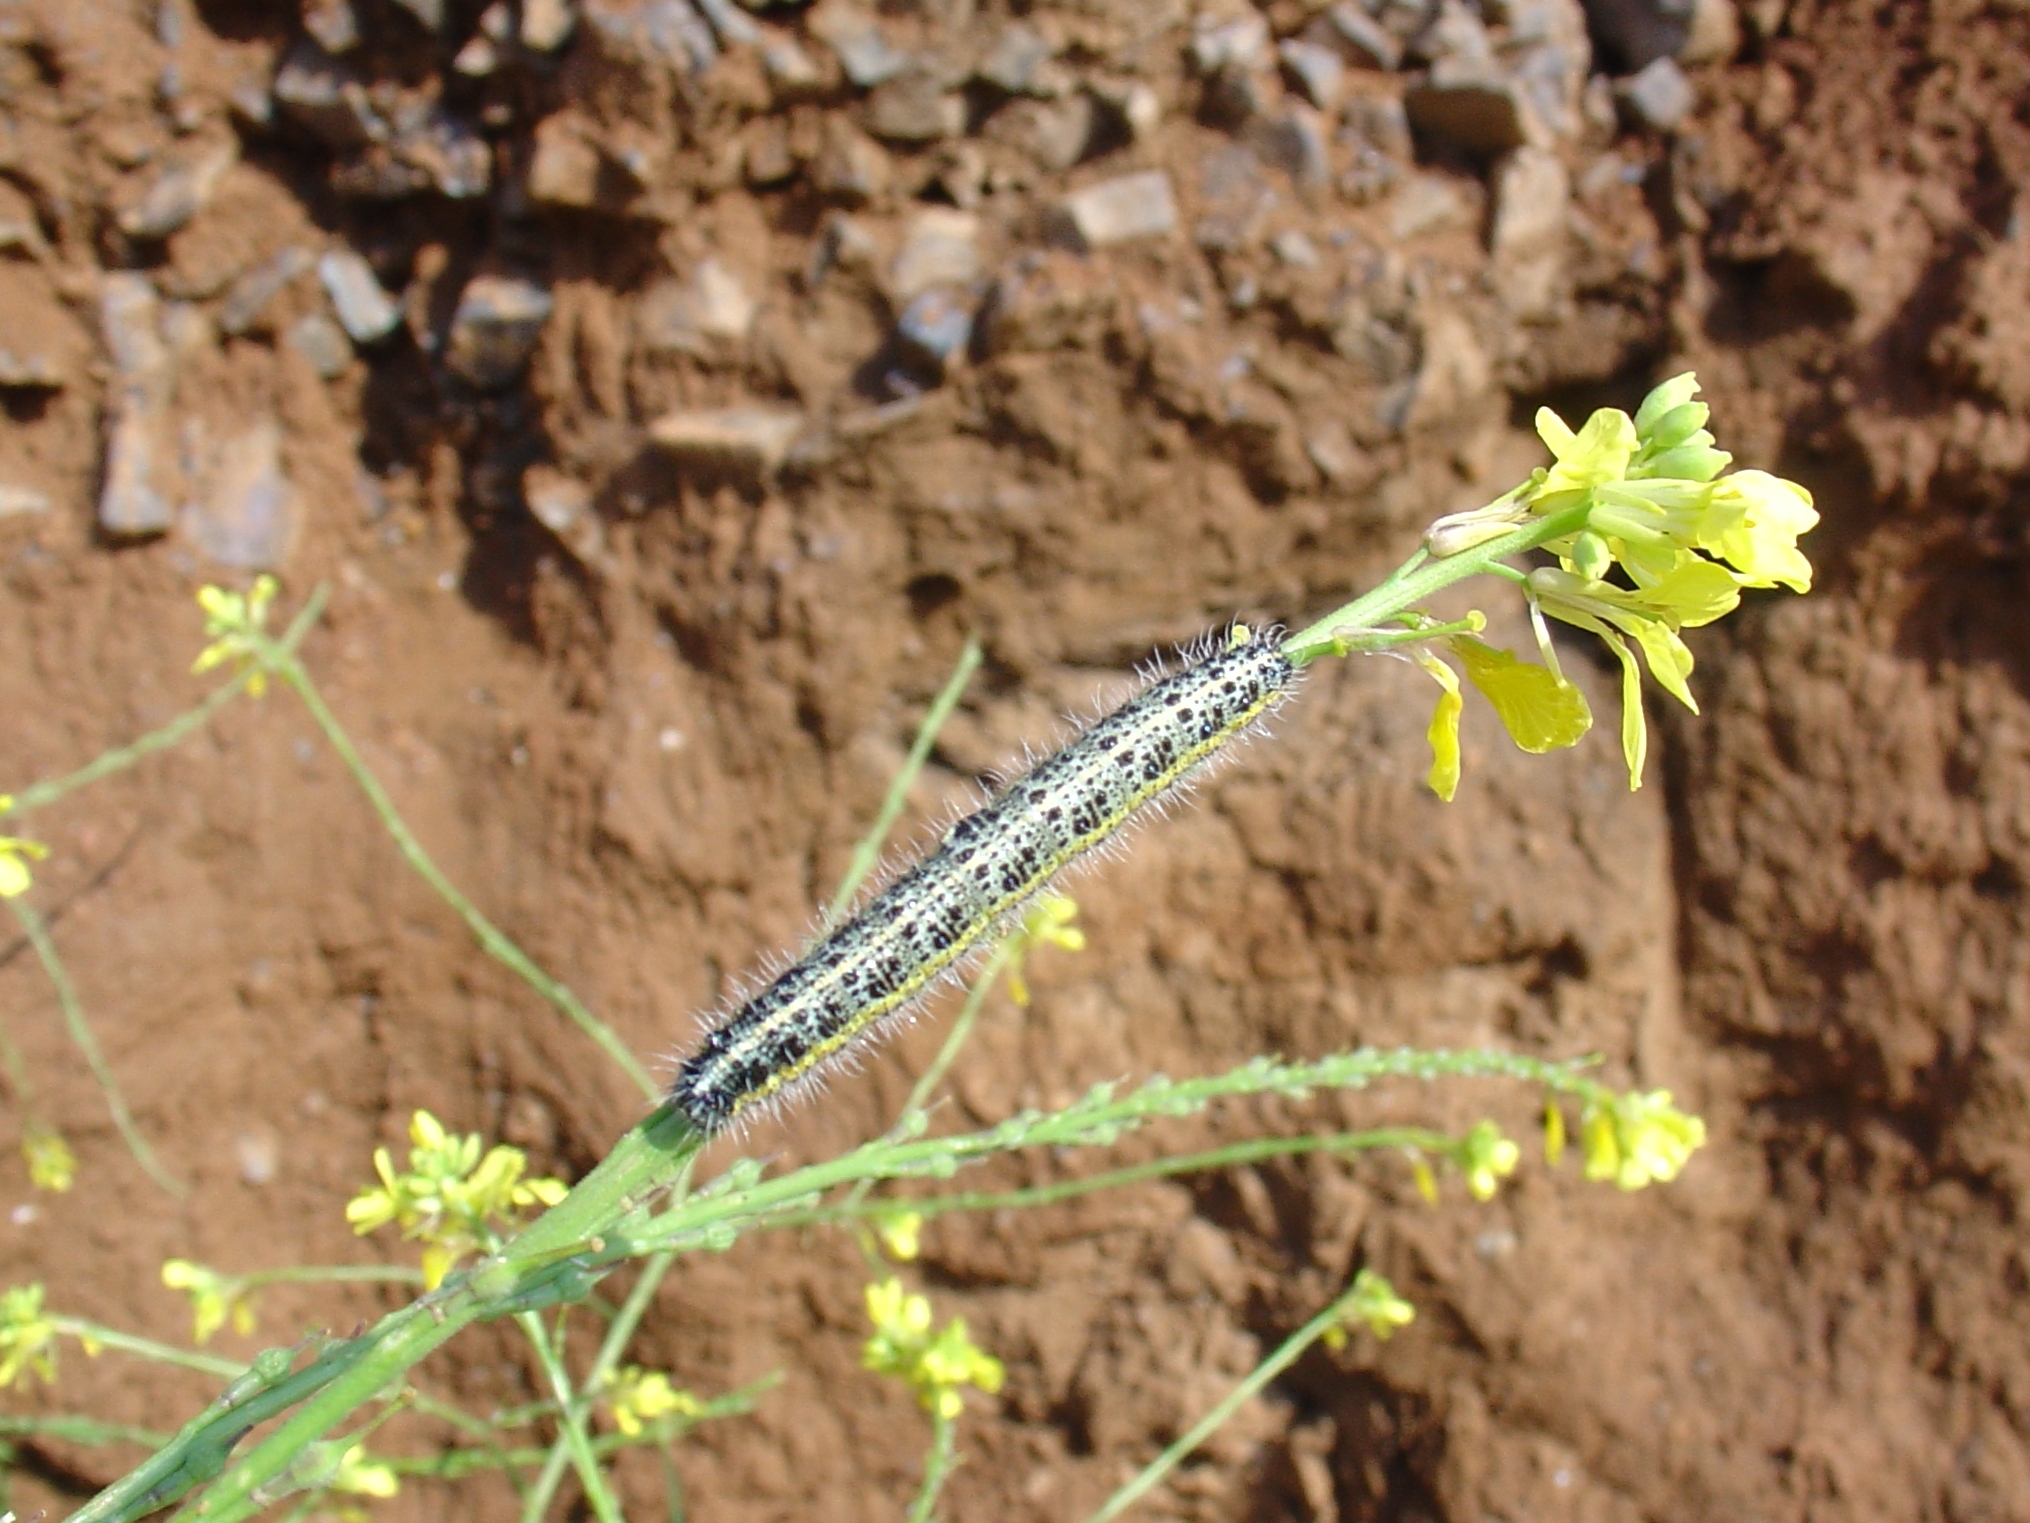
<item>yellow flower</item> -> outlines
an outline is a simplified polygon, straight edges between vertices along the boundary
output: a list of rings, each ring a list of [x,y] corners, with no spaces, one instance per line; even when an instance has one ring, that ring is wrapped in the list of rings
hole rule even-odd
[[[397,1172],[387,1149],[377,1147],[373,1160],[379,1184],[366,1187],[347,1204],[344,1215],[356,1234],[364,1235],[392,1222],[399,1225],[405,1238],[426,1242],[423,1264],[426,1287],[434,1289],[465,1254],[494,1245],[498,1236],[494,1223],[511,1224],[525,1207],[556,1205],[568,1188],[555,1178],[523,1179],[526,1157],[520,1150],[502,1144],[483,1153],[479,1135],[451,1135],[431,1113],[419,1110],[413,1114],[410,1128],[411,1148],[408,1168]]]
[[[1454,1161],[1466,1177],[1470,1193],[1480,1202],[1491,1200],[1498,1191],[1500,1179],[1513,1173],[1519,1161],[1520,1151],[1516,1144],[1502,1135],[1492,1120],[1482,1120],[1473,1127],[1459,1145]]]
[[[37,1282],[0,1291],[0,1390],[12,1386],[27,1372],[32,1372],[47,1384],[56,1379],[56,1325],[43,1311],[44,1287]]]
[[[1618,1096],[1603,1094],[1588,1102],[1581,1119],[1581,1139],[1587,1179],[1599,1181],[1613,1180],[1621,1190],[1634,1191],[1654,1182],[1667,1182],[1677,1177],[1693,1153],[1706,1142],[1706,1129],[1701,1118],[1686,1114],[1672,1104],[1669,1090],[1645,1093],[1634,1091]]]
[[[206,616],[205,631],[211,642],[198,654],[191,671],[199,674],[228,662],[253,664],[256,668],[248,682],[248,691],[257,698],[265,691],[267,661],[265,627],[267,615],[277,589],[276,578],[262,573],[247,593],[231,592],[210,584],[200,588],[195,597]]]
[[[77,1170],[76,1158],[62,1134],[42,1122],[30,1122],[25,1126],[22,1147],[31,1183],[35,1188],[56,1193],[67,1192],[74,1183]]]
[[[1800,593],[1809,591],[1813,568],[1797,546],[1797,540],[1820,520],[1809,493],[1796,483],[1756,470],[1745,470],[1714,482],[1707,513],[1699,528],[1699,547],[1721,557],[1735,568],[1742,585],[1752,587],[1786,586]]]
[[[201,1345],[229,1321],[236,1332],[244,1336],[252,1333],[256,1324],[251,1289],[242,1281],[186,1260],[171,1259],[162,1264],[161,1281],[167,1288],[184,1292],[191,1300],[193,1311],[193,1341]]]
[[[354,1443],[344,1451],[328,1484],[331,1490],[385,1499],[395,1496],[400,1488],[399,1479],[392,1467],[385,1463],[368,1459],[362,1443]]]
[[[32,874],[28,865],[30,860],[41,861],[49,855],[48,848],[40,842],[12,836],[0,836],[0,898],[16,897],[26,892],[32,884]]]
[[[1030,992],[1023,974],[1028,953],[1039,945],[1051,945],[1076,954],[1087,945],[1083,932],[1072,923],[1078,912],[1077,902],[1066,896],[1046,892],[1025,912],[1020,926],[1009,938],[1005,966],[1009,995],[1018,1007],[1028,1008]]]
[[[626,1436],[635,1437],[665,1417],[697,1417],[703,1410],[702,1404],[688,1392],[672,1386],[667,1374],[628,1366],[608,1376],[601,1394],[613,1417],[616,1427]]]
[[[866,1305],[875,1330],[862,1349],[863,1368],[898,1377],[911,1386],[922,1406],[943,1421],[954,1420],[964,1409],[960,1388],[969,1384],[991,1396],[1001,1389],[1006,1374],[1001,1363],[971,1342],[963,1319],[956,1318],[933,1335],[931,1305],[925,1296],[908,1293],[899,1279],[892,1278],[866,1287]]]
[[[1338,1351],[1347,1343],[1344,1325],[1364,1324],[1379,1341],[1387,1341],[1394,1333],[1415,1321],[1415,1308],[1398,1295],[1391,1282],[1373,1269],[1364,1267],[1356,1275],[1340,1313],[1342,1325],[1328,1328],[1322,1338],[1328,1347]]]
[[[919,1256],[921,1245],[920,1238],[923,1219],[920,1213],[905,1211],[876,1218],[875,1230],[890,1256],[899,1261],[911,1261]]]

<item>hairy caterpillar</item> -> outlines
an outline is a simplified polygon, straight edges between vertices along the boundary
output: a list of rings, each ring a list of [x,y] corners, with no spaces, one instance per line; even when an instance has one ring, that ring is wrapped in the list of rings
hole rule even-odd
[[[1064,868],[1112,840],[1145,806],[1160,805],[1234,740],[1249,732],[1291,693],[1299,674],[1275,638],[1237,625],[1229,638],[1174,675],[1158,680],[951,827],[934,852],[878,893],[850,921],[820,938],[797,961],[744,1003],[683,1062],[669,1099],[702,1134],[723,1130],[752,1108],[778,1098],[911,1006],[977,952]]]

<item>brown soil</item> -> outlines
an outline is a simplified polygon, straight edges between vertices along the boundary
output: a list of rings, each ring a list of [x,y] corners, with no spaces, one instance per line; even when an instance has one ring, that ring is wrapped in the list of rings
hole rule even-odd
[[[1428,517],[1482,499],[1530,464],[1533,406],[1631,402],[1653,377],[1697,366],[1725,443],[1814,487],[1824,512],[1813,595],[1761,602],[1697,642],[1702,717],[1666,720],[1650,787],[1629,797],[1608,738],[1537,760],[1476,729],[1458,804],[1421,790],[1426,688],[1387,661],[1320,672],[1278,736],[1079,892],[1090,950],[1038,956],[1027,1014],[998,998],[951,1087],[968,1124],[1115,1078],[1398,1041],[1603,1055],[1612,1080],[1669,1088],[1705,1115],[1714,1140],[1678,1185],[1626,1198],[1531,1161],[1495,1204],[1423,1206],[1398,1164],[1270,1166],[928,1232],[921,1281],[1010,1365],[1007,1393],[969,1412],[949,1517],[1078,1518],[1366,1263],[1390,1275],[1422,1313],[1394,1342],[1310,1354],[1144,1510],[1148,1516],[1362,1520],[2030,1518],[2030,1273],[2018,1211],[2030,1186],[2030,623],[2026,551],[2030,20],[2014,5],[1756,1],[1732,55],[1695,69],[1697,112],[1674,140],[1588,123],[1562,142],[1580,225],[1533,307],[1484,247],[1485,167],[1427,156],[1440,214],[1399,239],[1400,200],[1227,167],[1237,139],[1187,63],[1184,8],[1089,0],[1032,14],[1073,67],[1149,87],[1166,112],[1144,141],[1102,134],[1085,164],[1039,169],[1017,102],[981,123],[972,168],[952,148],[892,149],[855,223],[881,252],[812,274],[833,210],[820,185],[856,97],[797,13],[771,13],[821,64],[803,91],[776,90],[746,47],[690,82],[584,26],[561,63],[464,80],[446,66],[477,7],[453,3],[441,51],[394,4],[363,3],[359,66],[385,108],[438,96],[488,133],[501,190],[472,200],[348,195],[379,161],[233,114],[299,32],[265,5],[0,2],[0,219],[30,233],[0,255],[0,348],[47,357],[61,384],[1,391],[0,485],[44,494],[52,510],[0,517],[0,783],[62,772],[194,701],[195,587],[226,578],[189,530],[123,543],[94,529],[111,372],[98,337],[101,269],[139,269],[188,310],[174,409],[182,447],[273,417],[297,503],[285,598],[332,586],[309,665],[419,836],[482,907],[646,1054],[670,1054],[739,973],[807,927],[970,628],[989,660],[913,800],[920,821],[1162,644],[1236,613],[1305,617],[1392,565]],[[348,1234],[341,1206],[417,1106],[577,1175],[641,1112],[638,1098],[577,1032],[485,956],[398,858],[301,710],[280,694],[32,821],[54,850],[37,892],[141,1126],[191,1198],[168,1199],[122,1150],[26,946],[0,942],[0,1011],[83,1169],[70,1195],[32,1196],[18,1161],[1,1171],[0,1285],[41,1278],[61,1310],[174,1341],[188,1313],[157,1279],[169,1255],[241,1269],[402,1253]],[[781,1370],[755,1415],[704,1429],[674,1453],[695,1518],[893,1518],[912,1492],[927,1429],[906,1396],[857,1369],[864,1263],[844,1236],[812,1234],[686,1263],[660,1294],[637,1354],[706,1393]],[[887,259],[912,210],[958,187],[977,207],[1006,325],[913,402],[880,390]],[[324,299],[304,274],[239,337],[211,326],[231,281],[289,243],[366,252],[409,325],[323,380],[282,333]],[[532,275],[557,302],[523,382],[476,393],[427,351],[474,273]],[[751,399],[801,407],[818,425],[772,481],[674,466],[643,434],[665,412]],[[1176,234],[1018,267],[1065,188],[1164,167],[1182,203]],[[206,1381],[68,1348],[59,1386],[10,1391],[5,1407],[171,1427],[212,1394]],[[936,1021],[752,1144],[790,1158],[836,1149],[883,1126],[937,1041]],[[1532,1119],[1519,1097],[1491,1086],[1231,1111],[1169,1144],[1331,1121]],[[650,346],[651,287],[713,256],[760,304],[747,333]],[[136,1457],[40,1440],[19,1450],[5,1505],[62,1512]],[[119,223],[168,163],[225,139],[241,150],[187,226],[138,242]],[[480,1410],[536,1389],[516,1339],[486,1329],[427,1365],[425,1383]],[[544,118],[599,169],[574,208],[515,205]],[[259,1343],[377,1315],[380,1294],[269,1291]],[[1000,12],[922,3],[887,18],[899,47],[977,46]],[[412,1486],[378,1517],[512,1517],[505,1485]],[[660,1504],[661,1472],[645,1455],[621,1472],[637,1516]],[[591,504],[553,533],[528,508],[543,492]],[[1349,270],[1364,270],[1362,342],[1343,342]],[[1355,112],[1400,86],[1357,74]],[[1268,252],[1300,231],[1315,261]]]

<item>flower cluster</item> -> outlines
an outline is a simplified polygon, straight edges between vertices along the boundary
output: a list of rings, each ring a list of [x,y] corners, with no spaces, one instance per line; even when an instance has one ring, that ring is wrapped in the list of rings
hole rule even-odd
[[[1397,1331],[1411,1324],[1416,1318],[1415,1308],[1398,1294],[1390,1281],[1371,1268],[1364,1267],[1358,1271],[1341,1304],[1340,1321],[1323,1332],[1322,1341],[1335,1352],[1347,1344],[1346,1326],[1363,1324],[1378,1340],[1386,1341]]]
[[[1474,1126],[1458,1144],[1454,1154],[1454,1161],[1466,1178],[1469,1191],[1476,1200],[1483,1202],[1493,1199],[1499,1188],[1499,1180],[1514,1173],[1520,1158],[1520,1151],[1516,1143],[1504,1136],[1492,1120],[1483,1119]]]
[[[1588,1180],[1612,1181],[1625,1192],[1640,1189],[1653,1182],[1667,1182],[1677,1177],[1691,1156],[1707,1140],[1704,1121],[1673,1106],[1670,1091],[1659,1090],[1646,1093],[1635,1090],[1619,1096],[1606,1092],[1588,1101],[1581,1118],[1580,1139]]]
[[[934,1334],[930,1303],[925,1296],[908,1293],[899,1279],[893,1278],[866,1287],[866,1306],[875,1331],[863,1347],[862,1365],[870,1371],[897,1376],[911,1386],[924,1408],[942,1421],[954,1420],[964,1408],[960,1387],[971,1385],[992,1396],[1001,1389],[1005,1372],[1001,1363],[971,1342],[964,1321],[958,1317]]]
[[[1005,965],[1009,996],[1018,1007],[1027,1009],[1030,1001],[1030,992],[1024,976],[1024,968],[1029,952],[1039,945],[1051,945],[1075,954],[1086,946],[1084,932],[1072,923],[1078,912],[1077,902],[1065,895],[1045,893],[1025,912],[1019,927],[1008,937]]]
[[[258,576],[247,593],[232,592],[210,584],[199,589],[196,599],[206,616],[205,631],[211,642],[197,656],[191,671],[199,674],[225,664],[253,668],[246,687],[257,698],[265,691],[267,669],[265,625],[278,585],[271,575]]]
[[[419,1110],[412,1115],[409,1168],[398,1173],[386,1148],[375,1149],[374,1163],[380,1184],[363,1189],[346,1207],[346,1219],[361,1236],[393,1221],[407,1238],[427,1242],[422,1264],[426,1286],[434,1289],[465,1254],[492,1247],[498,1238],[492,1223],[511,1220],[523,1207],[556,1204],[567,1193],[564,1183],[553,1178],[523,1179],[527,1159],[519,1149],[503,1145],[484,1152],[478,1135],[453,1136],[429,1112]]]
[[[1558,560],[1522,578],[1544,664],[1541,670],[1461,634],[1447,642],[1525,750],[1572,744],[1591,726],[1584,702],[1559,672],[1546,617],[1584,629],[1605,641],[1623,669],[1622,743],[1632,788],[1640,785],[1647,744],[1635,643],[1664,690],[1696,711],[1687,681],[1694,661],[1679,632],[1723,618],[1737,606],[1743,588],[1809,589],[1813,569],[1796,543],[1818,520],[1808,491],[1762,470],[1725,473],[1733,457],[1715,446],[1695,377],[1687,372],[1656,387],[1632,417],[1617,409],[1599,409],[1576,432],[1547,407],[1538,411],[1535,425],[1555,460],[1495,503],[1438,521],[1426,535],[1426,553],[1442,559],[1493,541],[1538,520],[1573,515],[1571,529],[1541,542]],[[1434,723],[1433,787],[1446,797],[1446,742],[1455,783],[1457,683],[1449,680],[1439,715],[1450,708],[1449,743]]]
[[[600,1394],[621,1434],[633,1438],[667,1418],[695,1418],[703,1412],[703,1406],[692,1394],[672,1385],[667,1375],[658,1371],[647,1371],[635,1366],[627,1366],[607,1376]]]
[[[63,1134],[44,1122],[30,1119],[25,1125],[21,1145],[31,1184],[37,1189],[57,1193],[67,1192],[75,1181],[77,1170],[76,1158]]]
[[[44,1310],[45,1288],[37,1282],[0,1291],[0,1390],[14,1385],[26,1372],[32,1372],[47,1384],[56,1378],[56,1342],[59,1330]]]
[[[243,1336],[253,1333],[256,1322],[250,1287],[242,1280],[227,1276],[194,1262],[172,1258],[163,1263],[160,1280],[167,1288],[185,1293],[191,1301],[193,1310],[193,1341],[201,1345],[229,1322],[235,1331]]]

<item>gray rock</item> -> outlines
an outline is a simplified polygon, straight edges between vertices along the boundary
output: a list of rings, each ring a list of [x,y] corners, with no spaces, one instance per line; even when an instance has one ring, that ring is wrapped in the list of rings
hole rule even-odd
[[[697,7],[705,16],[723,48],[757,45],[762,39],[761,26],[729,0],[693,0]]]
[[[183,531],[204,555],[219,565],[242,570],[268,570],[282,564],[295,530],[294,490],[283,469],[280,429],[266,419],[224,443],[207,474],[203,493],[183,510]]]
[[[510,385],[520,376],[555,305],[548,291],[532,282],[510,277],[478,276],[464,288],[451,322],[445,346],[445,365],[455,375],[479,390],[497,390]]]
[[[401,310],[381,285],[367,261],[353,250],[339,249],[326,252],[317,262],[318,274],[341,325],[353,341],[366,346],[390,335],[401,323]]]
[[[285,335],[285,342],[303,356],[320,378],[330,380],[343,372],[353,356],[352,346],[345,333],[336,323],[321,313],[310,313],[291,324]]]
[[[971,341],[974,323],[972,304],[968,294],[949,287],[939,287],[924,291],[909,301],[898,319],[895,332],[899,342],[942,368],[965,352]]]
[[[1450,419],[1491,392],[1494,378],[1491,364],[1466,318],[1450,310],[1426,314],[1421,323],[1420,359],[1406,421],[1412,426],[1424,426]]]
[[[1090,251],[1141,238],[1166,234],[1177,228],[1178,214],[1170,179],[1166,171],[1150,170],[1109,179],[1087,187],[1064,198],[1059,207],[1060,216],[1081,245]]]
[[[1524,97],[1513,79],[1475,66],[1458,66],[1442,59],[1423,81],[1406,92],[1403,105],[1414,133],[1481,158],[1493,158],[1530,142],[1538,132]]]
[[[650,288],[637,311],[635,321],[645,347],[657,351],[710,355],[719,341],[737,342],[750,332],[758,306],[734,274],[716,259],[708,258],[699,262],[689,281],[665,280]]]
[[[343,54],[359,43],[360,35],[357,18],[350,0],[306,0],[301,10],[304,29],[325,52],[335,55]]]
[[[874,88],[865,105],[863,120],[870,133],[885,140],[908,143],[932,142],[962,134],[966,124],[966,106],[962,96],[946,89],[944,81],[930,73],[912,70],[889,79]]]
[[[996,136],[1014,142],[1048,171],[1059,172],[1072,167],[1084,158],[1093,143],[1098,124],[1098,104],[1092,97],[1079,92],[1056,100],[1019,102],[995,116]]]
[[[569,38],[577,23],[576,12],[569,0],[523,0],[519,36],[522,46],[537,53],[551,53],[562,47]]]
[[[1231,69],[1248,70],[1261,62],[1268,48],[1269,34],[1266,19],[1252,10],[1242,16],[1224,21],[1202,16],[1195,26],[1191,47],[1193,61],[1201,74],[1209,76]]]
[[[246,332],[258,323],[270,303],[284,288],[312,268],[316,260],[308,249],[291,244],[268,260],[241,274],[228,289],[218,315],[219,328],[226,334],[236,336]]]
[[[1403,54],[1402,42],[1351,0],[1341,0],[1312,22],[1304,33],[1305,39],[1314,45],[1330,48],[1348,61],[1360,67],[1392,71],[1400,66]]]
[[[1027,94],[1045,72],[1045,67],[1054,55],[1054,50],[1046,39],[1025,23],[1016,22],[1004,27],[975,71],[975,77],[1011,95]]]
[[[4,484],[0,484],[0,518],[21,515],[49,513],[54,505],[48,495],[29,489]]]
[[[485,35],[476,33],[460,49],[451,61],[454,72],[469,78],[483,78],[496,71],[501,61],[499,45]]]
[[[441,31],[444,20],[444,0],[395,0],[396,4],[416,18],[423,26],[432,32]]]
[[[821,34],[832,47],[848,80],[859,89],[870,89],[902,74],[911,64],[909,55],[896,48],[870,18],[850,25],[843,24]]]
[[[361,147],[389,136],[388,126],[371,103],[365,85],[352,70],[305,40],[288,52],[270,88],[273,100],[286,116],[328,144],[341,150]]]
[[[895,299],[905,303],[920,294],[938,286],[957,287],[970,286],[980,275],[982,266],[979,248],[980,220],[972,213],[931,205],[919,211],[910,224],[890,269],[888,287]]]
[[[167,166],[150,185],[139,201],[120,212],[116,220],[120,230],[130,238],[149,240],[163,239],[183,227],[209,202],[219,181],[237,160],[237,146],[231,142],[212,145],[186,160]]]
[[[1589,26],[1607,64],[1624,71],[1638,72],[1658,59],[1676,56],[1690,38],[1694,9],[1693,0],[1583,0]]]
[[[1286,71],[1308,101],[1320,110],[1329,113],[1335,110],[1344,90],[1345,65],[1339,53],[1325,45],[1291,38],[1279,44],[1278,53]]]
[[[490,187],[492,175],[492,152],[486,140],[464,119],[434,107],[403,124],[392,143],[395,158],[423,175],[439,192],[453,199],[470,199],[484,194]]]
[[[772,28],[765,31],[760,50],[764,68],[772,84],[779,94],[792,96],[815,92],[822,86],[823,78],[814,60],[792,34]]]
[[[1492,41],[1479,15],[1456,0],[1445,0],[1429,24],[1415,36],[1408,51],[1416,61],[1428,64],[1449,60],[1460,66],[1483,69],[1492,65],[1495,57]]]
[[[0,390],[51,391],[62,389],[64,377],[56,362],[47,354],[18,353],[10,347],[0,344]]]
[[[1270,249],[1281,262],[1295,268],[1314,268],[1319,264],[1320,258],[1316,245],[1302,230],[1291,228],[1278,234],[1270,240]]]
[[[1358,100],[1350,104],[1346,115],[1347,127],[1358,139],[1385,155],[1406,162],[1414,157],[1414,144],[1408,116],[1400,99],[1392,95],[1379,98]]]
[[[1288,174],[1299,185],[1315,187],[1327,184],[1331,172],[1324,121],[1312,108],[1293,103],[1271,116],[1258,117],[1247,124],[1242,140],[1266,162]]]
[[[1616,95],[1641,122],[1659,131],[1671,132],[1681,125],[1697,103],[1692,83],[1673,59],[1661,56],[1634,75],[1616,83]]]
[[[173,358],[161,335],[160,303],[148,278],[128,271],[106,275],[101,292],[101,325],[115,373],[107,407],[109,422],[98,515],[103,532],[120,537],[166,532],[174,520],[168,478],[175,462],[167,413],[173,388]]]
[[[1448,179],[1440,175],[1422,172],[1411,175],[1405,184],[1392,211],[1390,230],[1392,238],[1399,242],[1462,223],[1468,214],[1466,202]]]
[[[855,205],[877,198],[889,188],[894,171],[887,151],[840,116],[827,119],[823,144],[813,169],[812,182],[820,194]]]
[[[1559,242],[1567,231],[1571,180],[1561,159],[1547,150],[1525,146],[1505,160],[1493,179],[1494,208],[1489,227],[1489,249],[1499,258],[1530,254]]]
[[[650,425],[649,438],[679,462],[697,469],[727,472],[758,483],[776,474],[806,425],[803,412],[761,406],[673,412]]]
[[[549,464],[531,465],[522,475],[522,496],[531,513],[580,563],[593,566],[603,560],[606,546],[603,528],[594,507],[592,490],[586,483]]]

